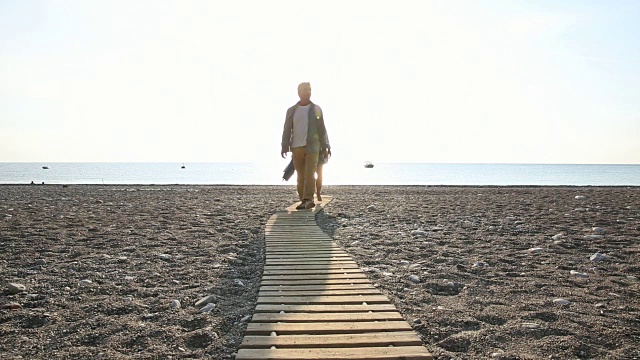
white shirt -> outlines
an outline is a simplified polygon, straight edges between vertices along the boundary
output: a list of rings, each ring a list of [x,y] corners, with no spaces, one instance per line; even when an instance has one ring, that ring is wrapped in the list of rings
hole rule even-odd
[[[297,147],[306,146],[307,139],[308,125],[308,113],[310,108],[310,104],[304,106],[297,106],[297,107],[293,116],[293,132],[291,144],[291,148]]]

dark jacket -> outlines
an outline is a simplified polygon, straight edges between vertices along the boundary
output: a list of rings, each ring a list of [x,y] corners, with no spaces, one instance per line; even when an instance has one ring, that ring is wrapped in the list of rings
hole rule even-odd
[[[322,112],[320,107],[311,102],[311,106],[309,110],[306,149],[306,153],[312,153],[327,149],[330,149],[330,146]],[[282,143],[281,143],[283,150],[291,151],[290,146],[293,133],[293,117],[298,104],[296,104],[287,110],[282,138]]]

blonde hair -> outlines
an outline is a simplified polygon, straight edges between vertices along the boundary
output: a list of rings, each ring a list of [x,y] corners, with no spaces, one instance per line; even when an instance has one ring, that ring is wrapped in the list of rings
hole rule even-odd
[[[309,86],[309,88],[311,87],[310,82],[301,82],[298,86],[298,91],[299,91],[305,86]]]

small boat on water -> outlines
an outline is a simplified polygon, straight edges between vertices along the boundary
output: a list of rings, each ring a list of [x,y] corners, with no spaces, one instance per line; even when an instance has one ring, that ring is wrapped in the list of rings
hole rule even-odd
[[[364,167],[367,168],[372,168],[374,167],[373,163],[369,162],[371,161],[367,161],[364,163]]]
[[[47,166],[42,166],[42,169],[46,169],[45,170],[50,168]]]
[[[181,167],[181,169],[185,169],[186,168],[184,164],[184,162]]]

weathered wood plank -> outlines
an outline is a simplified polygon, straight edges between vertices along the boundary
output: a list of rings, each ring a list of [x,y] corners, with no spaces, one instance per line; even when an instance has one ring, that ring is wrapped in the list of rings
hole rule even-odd
[[[297,259],[291,260],[271,259],[266,260],[265,266],[293,265],[323,265],[327,264],[340,265],[357,265],[353,260],[323,259],[308,259],[301,258]]]
[[[324,269],[359,269],[358,265],[354,263],[350,264],[338,264],[330,263],[328,264],[313,265],[301,264],[291,264],[293,265],[283,264],[273,265],[269,264],[264,266],[265,270],[301,270]]]
[[[354,284],[346,283],[344,284],[334,284],[312,285],[306,285],[308,284],[300,285],[260,286],[260,291],[279,291],[277,290],[286,291],[297,290],[302,291],[325,290],[342,290],[355,289],[353,290],[362,289],[376,289],[373,285],[369,283],[361,284]]]
[[[374,347],[352,348],[326,348],[304,349],[240,349],[235,360],[254,360],[258,359],[265,360],[332,360],[338,359],[343,360],[429,360],[433,358],[423,346],[405,346],[401,347]]]
[[[381,293],[375,288],[364,289],[360,289],[348,289],[332,290],[328,289],[316,290],[273,290],[269,291],[260,289],[259,296],[332,296],[355,295],[376,295]]]
[[[332,303],[341,304],[359,304],[364,302],[373,304],[376,303],[389,303],[389,299],[384,295],[356,295],[352,296],[259,296],[257,300],[257,304],[334,304]]]
[[[285,322],[289,323],[302,322],[351,322],[374,321],[402,321],[403,319],[401,315],[396,311],[392,312],[378,312],[342,313],[260,313],[254,314],[251,321],[253,323],[276,322]]]
[[[296,348],[305,347],[309,348],[324,347],[377,347],[400,346],[418,346],[422,345],[420,338],[412,331],[403,331],[399,332],[383,332],[360,334],[341,334],[315,335],[311,336],[307,335],[262,336],[245,336],[240,348],[269,348],[272,346],[279,348]]]
[[[364,273],[345,274],[341,273],[339,274],[332,274],[310,275],[263,275],[262,279],[265,280],[313,280],[346,279],[359,279],[366,278],[368,279]]]
[[[366,278],[358,278],[354,279],[350,278],[344,279],[337,278],[311,279],[268,279],[262,279],[261,284],[263,286],[276,286],[281,285],[285,286],[304,285],[319,285],[342,284],[370,284],[370,279]]]
[[[293,305],[271,304],[257,304],[255,311],[256,313],[263,312],[277,312],[284,311],[285,313],[292,312],[303,312],[307,313],[320,312],[357,312],[380,311],[396,311],[395,306],[391,304],[345,305],[303,305],[297,304]]]
[[[307,274],[311,275],[328,274],[352,274],[363,273],[362,269],[356,268],[346,269],[311,269],[307,270],[299,269],[286,270],[282,269],[278,269],[272,270],[266,269],[263,271],[263,275],[298,275]]]
[[[253,335],[268,335],[275,331],[278,335],[297,334],[328,334],[351,333],[362,333],[384,331],[407,331],[412,330],[406,321],[383,321],[379,322],[331,322],[297,323],[250,323],[247,325],[246,334]]]

